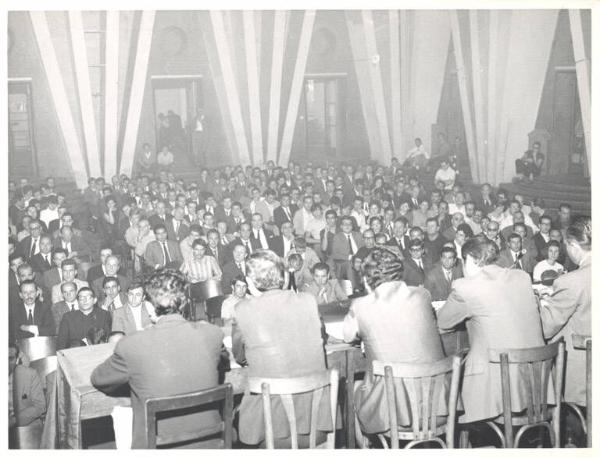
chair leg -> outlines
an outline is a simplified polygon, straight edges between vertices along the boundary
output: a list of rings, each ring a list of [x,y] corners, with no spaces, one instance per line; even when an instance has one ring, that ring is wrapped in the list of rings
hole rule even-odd
[[[506,441],[505,437],[503,433],[498,426],[494,422],[490,421],[486,422],[486,424],[492,428],[499,438],[501,442],[501,446],[502,448],[506,448]]]
[[[459,440],[459,448],[471,448],[471,444],[469,440],[469,430],[465,427],[460,431]]]

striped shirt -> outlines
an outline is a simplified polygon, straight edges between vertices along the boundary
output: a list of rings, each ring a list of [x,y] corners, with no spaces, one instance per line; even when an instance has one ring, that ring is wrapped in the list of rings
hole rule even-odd
[[[196,260],[195,258],[191,257],[185,260],[179,270],[186,275],[187,279],[190,283],[195,283],[208,280],[210,279],[221,280],[222,272],[215,258],[205,254],[200,260]]]

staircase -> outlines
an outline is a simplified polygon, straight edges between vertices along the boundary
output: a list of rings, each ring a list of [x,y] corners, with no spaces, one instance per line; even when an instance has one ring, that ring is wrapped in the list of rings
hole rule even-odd
[[[502,184],[499,186],[507,190],[511,195],[518,193],[523,195],[526,200],[531,200],[537,197],[543,198],[547,208],[557,208],[562,203],[567,203],[571,205],[573,214],[584,214],[591,215],[591,184],[589,179],[582,176],[566,175],[541,176],[535,179],[531,182],[507,183]]]

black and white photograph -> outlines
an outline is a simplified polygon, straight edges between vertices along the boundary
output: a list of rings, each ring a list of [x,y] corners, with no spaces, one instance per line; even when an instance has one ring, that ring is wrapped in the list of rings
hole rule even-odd
[[[596,2],[442,2],[308,3],[150,2],[9,2],[1,13],[6,46],[0,78],[6,80],[4,136],[9,269],[3,330],[8,341],[8,423],[3,432],[7,449],[79,450],[192,449],[262,450],[267,449],[411,449],[592,448],[592,108],[593,25],[600,11]]]

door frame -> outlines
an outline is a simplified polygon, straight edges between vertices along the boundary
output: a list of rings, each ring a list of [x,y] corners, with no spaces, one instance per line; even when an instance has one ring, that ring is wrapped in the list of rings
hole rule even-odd
[[[14,77],[10,78],[7,78],[7,99],[10,92],[10,85],[21,85],[25,86],[26,90],[27,107],[29,116],[28,117],[28,122],[31,150],[31,160],[34,174],[33,178],[39,178],[39,164],[33,125],[35,116],[33,102],[33,77]],[[8,109],[8,99],[7,101],[7,120],[10,124],[10,117]],[[15,153],[10,151],[10,141],[9,144],[9,164],[10,162],[10,156]],[[10,126],[7,126],[8,130],[7,134],[10,135]],[[9,168],[9,180],[10,178],[10,166]]]

